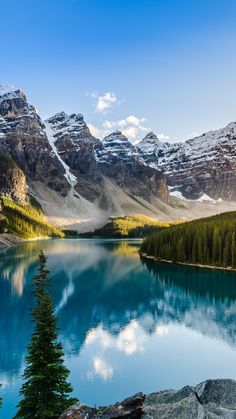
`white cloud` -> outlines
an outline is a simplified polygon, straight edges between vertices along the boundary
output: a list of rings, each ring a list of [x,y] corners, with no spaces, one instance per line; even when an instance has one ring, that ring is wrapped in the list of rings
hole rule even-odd
[[[142,127],[142,123],[146,122],[146,119],[144,118],[139,118],[133,115],[129,115],[131,116],[127,116],[125,119],[113,121],[111,120],[105,120],[103,123],[103,127],[106,129],[128,127],[128,126],[132,126],[140,128],[143,130],[147,130],[147,128],[143,126]]]
[[[112,121],[107,120],[103,122],[103,128],[107,130],[113,129],[116,125],[117,124]]]
[[[126,136],[132,141],[136,140],[143,132],[147,132],[150,130],[142,124],[146,122],[146,118],[138,118],[138,117],[134,115],[130,115],[125,118],[120,120],[112,121],[114,120],[105,120],[103,123],[104,133],[105,135],[109,134],[111,130],[121,130],[125,136]]]
[[[146,135],[151,129],[145,126],[146,120],[145,118],[139,118],[134,115],[130,115],[125,118],[118,120],[110,120],[106,119],[102,124],[102,128],[99,128],[90,123],[89,122],[88,126],[91,132],[94,136],[101,139],[112,132],[118,130],[122,131],[122,132],[131,142],[136,143]],[[161,141],[169,141],[169,136],[163,133],[158,133],[157,136]]]
[[[121,353],[128,357],[145,351],[150,339],[150,331],[159,338],[160,338],[168,334],[169,330],[168,325],[155,325],[154,317],[150,314],[142,317],[138,320],[133,320],[123,328],[115,335],[104,329],[102,325],[99,325],[88,332],[85,341],[85,345],[92,355],[96,349],[96,355],[91,357],[92,367],[87,373],[87,377],[92,380],[93,380],[95,376],[99,376],[104,381],[109,380],[117,370],[117,365],[112,365],[106,360],[110,358],[110,354],[114,355],[114,351]]]
[[[117,341],[117,348],[122,352],[129,356],[130,355],[137,352],[142,352],[144,349],[144,344],[147,340],[147,339],[146,335],[141,332],[137,321],[134,320],[122,330]]]
[[[151,129],[145,126],[147,121],[145,118],[140,118],[135,115],[129,115],[123,119],[117,120],[113,120],[107,119],[102,123],[102,127],[98,127],[89,122],[88,126],[93,136],[101,139],[109,134],[113,131],[120,130],[131,142],[136,143],[144,137]],[[96,103],[93,105],[96,112],[104,115],[108,114],[111,109],[114,105],[119,105],[121,102],[117,97],[115,93],[111,92],[107,92],[100,96],[97,91],[85,93],[86,95],[96,99]],[[157,135],[160,140],[165,141],[169,141],[169,136],[163,133],[158,133]]]
[[[169,332],[169,327],[166,325],[159,325],[155,328],[157,329],[155,330],[157,335],[162,336],[167,335]]]
[[[118,99],[115,93],[109,92],[107,92],[102,95],[98,95],[98,93],[96,92],[92,92],[91,91],[90,96],[96,99],[95,109],[97,113],[98,112],[103,113],[113,106],[118,102]]]
[[[120,120],[119,119],[118,123],[117,123],[120,128],[122,128],[126,126],[127,125],[127,121],[124,119]]]
[[[146,333],[141,329],[137,321],[133,320],[132,322],[125,327],[120,332],[117,336],[113,336],[99,325],[96,329],[92,329],[87,335],[85,343],[87,345],[92,345],[96,343],[100,345],[104,350],[113,349],[123,353],[128,356],[138,352],[142,352],[144,349],[144,344],[146,343],[147,339]]]
[[[113,373],[113,367],[108,364],[105,360],[100,357],[96,356],[97,357],[94,357],[92,361],[93,365],[93,369],[96,376],[97,374],[103,381],[107,381],[108,380],[112,377]]]
[[[170,140],[170,137],[167,135],[163,133],[157,133],[157,136],[159,140],[166,141]]]
[[[128,127],[123,130],[123,134],[129,139],[132,141],[135,141],[137,138],[138,132],[138,128],[134,127],[135,126],[132,126]]]
[[[99,138],[102,136],[103,136],[103,134],[102,130],[101,130],[97,127],[91,123],[89,123],[87,124],[89,129],[91,133],[94,137]]]
[[[140,126],[140,123],[146,122],[146,120],[147,119],[143,118],[140,119],[133,115],[131,115],[126,118],[127,123],[135,126]]]

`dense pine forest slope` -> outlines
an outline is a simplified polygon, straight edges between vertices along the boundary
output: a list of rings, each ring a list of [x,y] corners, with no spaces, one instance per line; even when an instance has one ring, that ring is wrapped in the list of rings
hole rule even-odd
[[[171,261],[177,262],[198,264],[236,268],[236,212],[228,212],[222,214],[207,218],[198,219],[184,224],[173,226],[154,233],[144,241],[141,247],[141,252],[150,256]]]
[[[25,239],[39,237],[39,236],[62,237],[63,235],[60,229],[48,224],[40,206],[31,198],[31,203],[21,204],[15,202],[9,199],[0,196],[0,233],[8,232],[17,236]]]
[[[166,228],[173,224],[177,222],[168,222],[155,220],[149,217],[145,216],[141,214],[134,214],[121,217],[111,217],[109,221],[105,226],[100,229],[95,231],[92,235],[103,237],[124,237],[128,238],[147,237],[147,236],[161,228]]]

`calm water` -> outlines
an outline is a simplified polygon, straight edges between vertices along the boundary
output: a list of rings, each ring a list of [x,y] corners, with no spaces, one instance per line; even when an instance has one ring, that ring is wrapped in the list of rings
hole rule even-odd
[[[72,240],[56,240],[49,241],[25,243],[0,254],[0,294],[1,302],[0,331],[0,381],[3,385],[3,408],[0,412],[0,416],[5,419],[12,418],[18,398],[18,391],[21,384],[20,376],[31,331],[29,320],[29,310],[32,305],[31,288],[31,279],[36,269],[36,261],[39,250],[43,247],[49,258],[48,264],[54,280],[53,295],[59,320],[60,336],[66,354],[65,361],[71,372],[70,379],[75,389],[74,393],[81,401],[93,405],[102,405],[114,402],[138,391],[150,392],[166,388],[178,388],[187,384],[195,384],[207,378],[236,377],[236,274],[228,272],[196,269],[152,262],[141,262],[137,252],[139,244],[134,241]]]

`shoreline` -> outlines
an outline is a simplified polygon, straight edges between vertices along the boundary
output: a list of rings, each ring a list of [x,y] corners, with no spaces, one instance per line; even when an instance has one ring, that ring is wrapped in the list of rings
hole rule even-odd
[[[92,237],[72,236],[59,237],[41,236],[36,237],[27,239],[21,238],[12,234],[7,233],[3,233],[1,234],[0,235],[0,250],[12,247],[19,243],[35,241],[46,240],[62,239],[69,240],[73,239],[78,240],[76,239],[89,240],[97,240],[118,241],[138,241],[142,242],[143,238],[135,238],[107,237],[102,237],[96,236]]]
[[[207,265],[190,263],[186,262],[180,262],[169,260],[164,259],[149,255],[147,253],[139,252],[141,258],[146,259],[152,260],[158,262],[171,264],[175,264],[184,266],[195,267],[203,269],[223,270],[225,271],[232,272],[236,272],[236,268],[228,267],[224,267],[212,265]]]
[[[0,234],[0,249],[9,248],[20,242],[24,241],[24,240],[12,234],[8,233],[4,233]]]
[[[40,236],[32,238],[27,239],[21,238],[13,234],[7,233],[3,233],[1,234],[0,235],[0,249],[4,249],[12,247],[16,245],[17,244],[25,242],[43,240],[48,240],[52,238],[48,236]]]

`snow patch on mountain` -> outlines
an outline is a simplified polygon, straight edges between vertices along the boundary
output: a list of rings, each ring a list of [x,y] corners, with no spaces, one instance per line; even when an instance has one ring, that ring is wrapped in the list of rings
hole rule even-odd
[[[188,199],[183,195],[181,191],[175,190],[171,191],[170,188],[172,187],[169,187],[170,192],[170,196],[173,197],[186,201],[193,202],[207,203],[212,203],[214,204],[223,202],[221,198],[220,198],[217,200],[212,199],[211,197],[206,194],[204,194],[199,198],[195,200],[193,199]]]
[[[144,138],[143,140],[136,145],[137,149],[145,164],[151,167],[156,169],[160,169],[160,164],[163,158],[165,158],[166,152],[170,146],[170,144],[165,142],[161,142],[155,133],[151,132],[149,132]]]
[[[170,191],[170,196],[171,196],[181,199],[186,200],[186,199],[180,191],[176,190],[174,191]]]
[[[44,122],[45,126],[45,132],[46,132],[49,143],[51,146],[53,151],[57,158],[65,169],[65,176],[69,184],[73,187],[75,186],[77,182],[77,178],[70,172],[70,168],[69,167],[63,160],[59,154],[56,147],[55,143],[56,139],[54,135],[54,131],[53,130],[48,122]]]
[[[214,203],[216,203],[216,200],[212,199],[212,198],[205,194],[204,194],[198,199],[197,200],[198,202],[202,202],[207,201]]]

